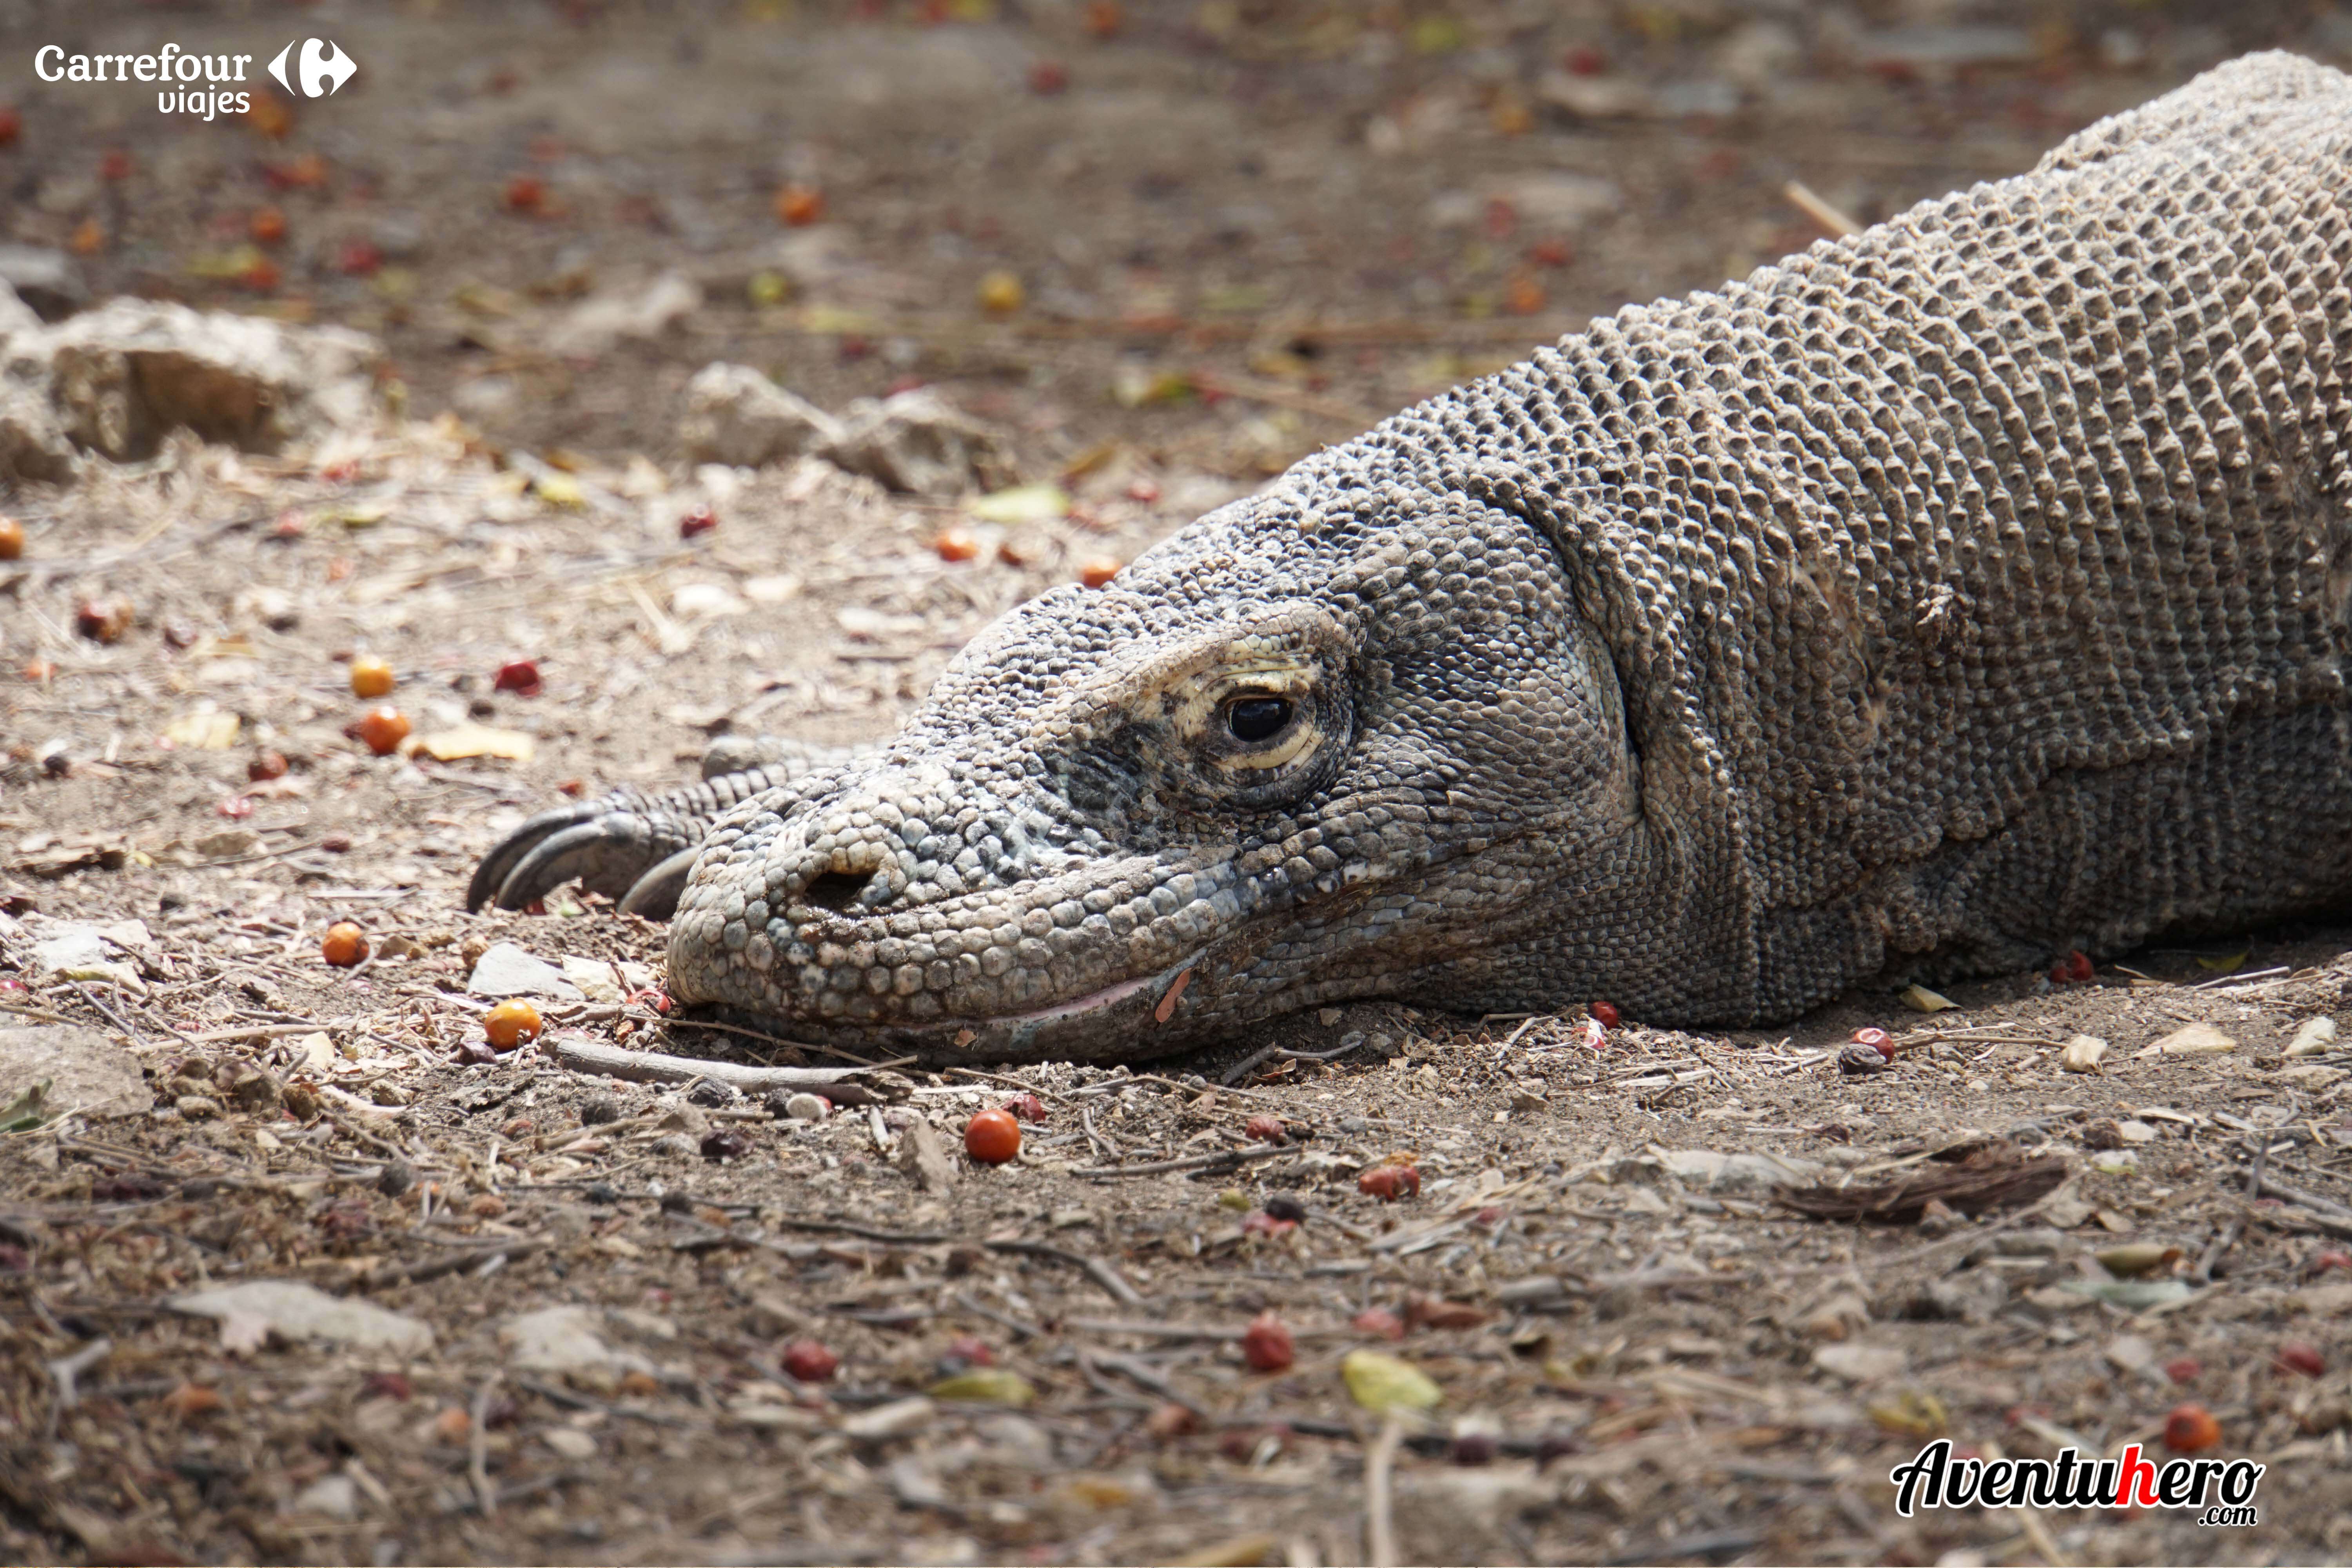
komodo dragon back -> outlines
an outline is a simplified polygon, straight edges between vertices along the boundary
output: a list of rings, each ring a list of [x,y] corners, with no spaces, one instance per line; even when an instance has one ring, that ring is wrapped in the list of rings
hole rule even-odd
[[[2352,78],[2286,55],[2246,58],[2069,140],[2027,174],[1950,195],[1691,300],[1626,310],[1506,371],[1413,408],[1163,542],[1102,592],[1055,589],[982,632],[887,746],[819,767],[779,751],[663,801],[625,794],[534,820],[486,859],[472,898],[519,906],[574,874],[675,917],[670,988],[800,1036],[908,1046],[929,1055],[1142,1057],[1298,1006],[1377,994],[1495,1012],[1606,999],[1657,1023],[1775,1021],[1879,974],[1981,972],[2339,906],[2352,889],[2345,656],[2352,582]]]

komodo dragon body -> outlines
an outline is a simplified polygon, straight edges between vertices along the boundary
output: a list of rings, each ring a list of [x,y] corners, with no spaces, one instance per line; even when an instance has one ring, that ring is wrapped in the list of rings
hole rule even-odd
[[[517,908],[572,875],[673,918],[668,988],[800,1037],[910,1047],[929,1058],[1145,1057],[1280,1011],[1369,995],[1499,1012],[1604,999],[1654,1023],[1732,1026],[1781,1019],[1881,973],[1984,972],[2337,906],[2352,892],[2352,752],[2345,673],[2352,558],[2352,77],[2274,53],[2242,59],[2066,141],[2028,174],[1950,195],[1691,300],[1626,310],[1509,369],[1409,410],[1167,539],[1098,592],[1062,586],[1012,611],[963,649],[896,739],[847,763],[777,752],[659,800],[628,792],[535,819],[485,860],[471,897]]]

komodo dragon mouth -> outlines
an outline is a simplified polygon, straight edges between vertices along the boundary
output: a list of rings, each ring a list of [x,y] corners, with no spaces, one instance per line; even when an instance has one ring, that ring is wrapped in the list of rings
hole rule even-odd
[[[2115,951],[2163,928],[2234,927],[2340,903],[2352,889],[2352,740],[2342,664],[2352,591],[2352,79],[2285,55],[2252,56],[2067,141],[2029,174],[1944,198],[1694,300],[1631,310],[1302,462],[1267,489],[1172,535],[1098,592],[1061,587],[1010,613],[961,652],[898,737],[856,756],[755,744],[713,755],[703,784],[657,798],[627,792],[532,819],[486,857],[467,898],[516,909],[572,877],[671,925],[669,991],[804,1038],[907,1047],[937,1058],[1148,1057],[1287,1010],[1375,994],[1496,1012],[1603,999],[1659,1024],[1748,1024],[1785,1017],[1873,975],[2022,966],[2070,948]]]

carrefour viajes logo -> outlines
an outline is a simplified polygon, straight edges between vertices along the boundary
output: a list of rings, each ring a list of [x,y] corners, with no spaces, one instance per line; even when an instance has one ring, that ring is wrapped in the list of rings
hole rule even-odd
[[[330,95],[341,88],[358,68],[355,61],[334,42],[313,37],[300,40],[297,75],[301,95],[311,98]],[[288,62],[298,45],[289,42],[271,61],[268,68],[279,85],[289,92],[297,90],[296,82],[289,76]]]
[[[191,54],[176,43],[167,43],[152,54],[69,54],[59,45],[44,46],[34,53],[34,72],[44,83],[151,83],[156,85],[159,113],[195,115],[209,121],[217,116],[249,113],[252,95],[241,89],[254,54]],[[334,42],[312,37],[284,45],[267,68],[286,91],[314,99],[333,94],[358,70],[357,63]]]

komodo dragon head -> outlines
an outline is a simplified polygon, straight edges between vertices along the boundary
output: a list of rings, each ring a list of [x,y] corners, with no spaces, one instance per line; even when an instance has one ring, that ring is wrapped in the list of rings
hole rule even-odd
[[[1148,1055],[1234,1024],[1327,1002],[1380,994],[1507,994],[1510,935],[1575,917],[1543,904],[1564,862],[1601,878],[1637,805],[1613,668],[1578,615],[1556,551],[1520,516],[1424,488],[1347,484],[1333,465],[1209,516],[1138,559],[1106,589],[1061,586],[1015,609],[962,649],[904,731],[865,763],[748,801],[715,824],[679,897],[669,944],[671,994],[781,1022],[787,1032],[1001,1057]]]
[[[902,733],[852,764],[804,773],[718,816],[677,889],[667,985],[679,1001],[716,1005],[794,1037],[913,1047],[930,1057],[1137,1057],[1170,1049],[1235,1024],[1345,998],[1559,998],[1561,956],[1580,947],[1592,977],[1613,972],[1601,915],[1568,890],[1640,883],[1639,787],[1613,667],[1546,531],[1502,502],[1475,500],[1427,454],[1458,449],[1468,409],[1440,401],[1301,465],[1268,491],[1208,515],[1136,560],[1104,589],[1059,586],[1007,614],[960,652]],[[533,872],[504,848],[486,862],[473,898],[517,906],[593,861],[541,850]],[[610,851],[614,832],[572,826],[583,853]],[[593,807],[541,818],[541,825],[583,822]],[[629,874],[660,855],[639,847]]]

